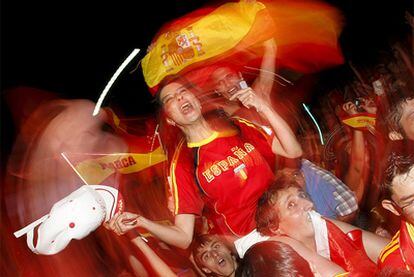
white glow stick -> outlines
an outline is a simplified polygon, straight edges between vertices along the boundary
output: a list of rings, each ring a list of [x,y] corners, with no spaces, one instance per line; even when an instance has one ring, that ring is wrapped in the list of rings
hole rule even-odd
[[[103,101],[112,85],[123,70],[139,52],[141,50],[139,49],[134,49],[132,52],[125,60],[117,70],[112,77],[104,89],[99,98],[97,102],[94,110],[92,115],[95,116],[98,114]]]
[[[321,129],[320,129],[319,125],[307,106],[303,103],[302,104],[305,110],[311,118],[314,123],[316,126],[319,133],[320,141],[321,141],[321,145],[324,145],[324,141]]]

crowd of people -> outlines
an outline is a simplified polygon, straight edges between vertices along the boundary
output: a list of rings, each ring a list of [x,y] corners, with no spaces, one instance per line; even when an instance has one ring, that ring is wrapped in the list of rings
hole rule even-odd
[[[137,228],[144,228],[157,238],[171,245],[192,250],[191,258],[198,273],[208,276],[302,276],[318,275],[327,276],[364,276],[404,274],[413,271],[414,259],[413,207],[414,187],[412,175],[414,171],[413,152],[414,115],[412,54],[399,43],[393,46],[393,55],[388,64],[364,70],[364,76],[352,66],[356,77],[349,84],[331,91],[325,101],[327,105],[321,106],[328,141],[320,155],[320,160],[308,160],[316,154],[305,145],[301,146],[301,138],[269,102],[272,83],[267,80],[268,76],[259,76],[252,87],[245,83],[242,73],[222,64],[213,68],[209,85],[218,100],[209,98],[207,112],[196,95],[205,95],[205,90],[181,76],[164,81],[157,93],[158,101],[168,124],[180,128],[182,136],[169,161],[169,178],[175,216],[174,224],[168,226],[157,223],[139,214],[124,212],[113,217],[106,227],[121,235]],[[211,109],[216,112],[212,120]],[[276,157],[284,161],[276,163]]]
[[[385,56],[373,66],[346,65],[354,77],[339,86],[318,92],[321,97],[314,108],[322,128],[322,136],[299,107],[299,102],[288,98],[294,84],[282,89],[287,93],[282,102],[279,81],[289,84],[293,83],[277,75],[278,42],[270,38],[263,43],[264,54],[259,72],[253,79],[228,62],[219,62],[197,69],[198,73],[187,72],[165,77],[158,86],[155,97],[160,110],[160,143],[166,155],[165,168],[157,167],[151,176],[141,177],[138,181],[157,188],[158,195],[150,195],[142,185],[136,198],[126,185],[121,186],[126,205],[105,223],[98,236],[106,241],[103,251],[117,249],[107,255],[109,260],[114,252],[127,252],[127,266],[135,275],[188,276],[408,276],[414,272],[414,53],[405,40],[394,42]],[[87,124],[92,106],[88,101],[53,101],[48,112],[52,119],[36,139],[41,141],[32,152],[26,166],[24,180],[51,181],[52,170],[42,177],[37,164],[46,155],[44,149],[50,149],[51,156],[78,151],[92,153],[132,152],[131,146],[118,136],[123,129],[116,125],[117,119],[112,119],[112,128],[119,129],[108,133],[101,126],[110,120],[110,113],[102,113]],[[74,113],[85,128],[70,140],[58,137],[73,132],[72,127],[61,129],[60,119],[73,117]],[[66,169],[58,177],[68,179],[66,160],[60,168]],[[408,24],[414,23],[413,17],[407,13]],[[29,207],[23,211],[28,213],[40,207]],[[79,110],[85,111],[85,118],[79,118]]]

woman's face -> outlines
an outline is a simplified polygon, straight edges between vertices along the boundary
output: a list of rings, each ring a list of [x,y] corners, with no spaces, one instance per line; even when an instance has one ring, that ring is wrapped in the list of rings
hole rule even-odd
[[[162,104],[164,110],[169,120],[166,120],[171,124],[176,124],[180,126],[190,125],[198,120],[201,116],[201,107],[200,103],[193,93],[187,88],[187,86],[177,82],[172,82],[163,88],[160,93],[160,100]]]

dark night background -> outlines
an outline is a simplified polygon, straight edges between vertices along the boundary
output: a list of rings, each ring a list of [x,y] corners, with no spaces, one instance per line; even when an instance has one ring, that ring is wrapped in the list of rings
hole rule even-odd
[[[12,144],[14,130],[9,118],[10,114],[3,98],[4,90],[15,86],[30,86],[57,93],[64,98],[86,98],[96,101],[107,82],[120,64],[134,48],[141,48],[141,59],[153,36],[163,23],[197,8],[209,2],[204,0],[140,1],[103,1],[97,4],[87,1],[53,1],[3,0],[1,4],[1,72],[2,110],[1,131],[2,157],[8,153]],[[379,50],[387,48],[389,41],[409,32],[409,26],[405,23],[404,12],[413,10],[413,1],[363,1],[359,0],[343,1],[335,0],[330,2],[342,11],[347,22],[341,37],[341,43],[346,59],[350,59],[356,64],[366,64],[375,63]],[[136,58],[114,84],[104,104],[113,103],[123,108],[126,115],[141,115],[153,112],[154,106],[144,84],[140,69],[131,74],[127,73],[137,66]],[[330,80],[338,80],[330,77],[341,72],[340,68],[326,73]],[[25,98],[31,95],[20,95]]]

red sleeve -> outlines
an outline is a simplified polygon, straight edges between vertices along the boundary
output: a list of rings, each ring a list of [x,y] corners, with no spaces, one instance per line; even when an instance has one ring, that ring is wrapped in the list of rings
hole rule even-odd
[[[276,156],[273,152],[271,147],[274,136],[274,132],[272,130],[270,135],[264,129],[259,126],[255,125],[255,124],[243,119],[237,119],[236,124],[240,129],[242,138],[247,142],[252,143],[259,151],[266,160],[273,170],[275,166],[275,160]]]
[[[194,163],[191,159],[192,155],[183,155],[181,152],[177,157],[173,158],[170,170],[170,174],[172,189],[172,194],[174,201],[174,214],[190,214],[201,215],[203,210],[204,202],[200,195],[198,188],[195,182],[194,167]]]

